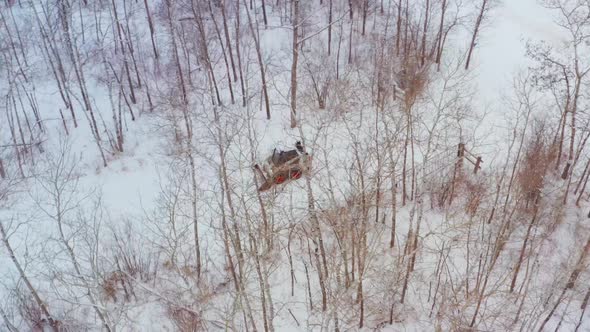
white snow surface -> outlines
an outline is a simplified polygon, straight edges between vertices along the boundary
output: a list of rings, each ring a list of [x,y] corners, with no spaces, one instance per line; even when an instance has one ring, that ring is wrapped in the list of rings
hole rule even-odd
[[[75,130],[69,121],[70,135],[65,135],[57,109],[65,110],[51,75],[47,72],[34,77],[40,112],[47,130],[42,136],[45,153],[35,152],[36,164],[24,167],[28,175],[42,174],[53,166],[44,159],[56,158],[64,145],[69,147],[67,163],[74,163],[77,187],[71,189],[72,210],[67,212],[68,234],[85,265],[83,273],[92,278],[90,261],[107,270],[115,266],[110,253],[116,251],[113,234],[121,234],[124,243],[149,260],[160,274],[156,281],[134,276],[136,296],[125,302],[118,287],[119,301],[102,300],[119,331],[180,331],[171,318],[170,300],[192,306],[207,323],[207,330],[246,330],[241,315],[230,312],[240,309],[227,266],[221,222],[222,187],[220,183],[219,154],[215,142],[218,125],[231,141],[227,144],[228,170],[240,219],[248,212],[259,226],[262,222],[253,179],[251,151],[260,162],[276,147],[291,149],[294,141],[303,138],[314,157],[314,168],[310,177],[319,215],[344,207],[357,180],[351,169],[354,143],[367,151],[375,145],[371,140],[376,121],[369,93],[342,86],[341,95],[356,96],[324,111],[317,111],[310,88],[300,89],[300,128],[289,128],[289,105],[291,49],[291,30],[284,27],[276,12],[269,15],[269,28],[260,32],[269,83],[273,119],[266,121],[259,85],[258,69],[254,47],[243,42],[244,70],[251,94],[248,108],[241,107],[239,84],[233,84],[237,102],[217,109],[223,115],[217,124],[208,99],[195,97],[189,102],[195,117],[194,127],[198,196],[198,213],[204,269],[203,284],[187,281],[167,267],[171,249],[161,250],[163,227],[171,222],[164,203],[174,183],[179,183],[178,239],[178,264],[184,268],[193,268],[192,230],[188,196],[190,178],[181,147],[174,142],[168,118],[174,116],[164,103],[151,112],[143,95],[134,107],[137,119],[125,118],[125,152],[108,153],[108,166],[104,168],[80,103],[76,103],[79,125]],[[492,11],[490,21],[483,27],[467,85],[474,90],[470,112],[460,135],[450,120],[446,124],[452,131],[428,152],[425,143],[429,136],[421,134],[415,158],[420,162],[429,154],[452,155],[461,137],[484,159],[484,182],[493,182],[494,167],[501,166],[509,156],[507,139],[511,134],[514,116],[507,106],[514,76],[532,63],[525,55],[526,40],[543,40],[559,48],[565,37],[553,26],[553,14],[533,0],[505,0]],[[465,224],[453,224],[454,217],[464,214],[461,204],[446,211],[430,207],[429,198],[425,198],[420,234],[421,250],[405,303],[393,307],[394,324],[389,324],[390,302],[399,295],[397,285],[407,262],[398,262],[411,223],[415,228],[418,203],[397,208],[397,246],[389,248],[391,208],[385,208],[386,225],[370,221],[369,245],[371,261],[364,284],[365,304],[368,309],[364,330],[403,331],[463,330],[474,312],[473,298],[465,299],[465,306],[448,309],[449,320],[439,321],[431,313],[431,296],[441,248],[446,248],[450,263],[446,267],[448,275],[459,275],[469,268],[458,240],[465,238]],[[339,316],[342,330],[358,330],[356,297],[357,285],[331,294],[331,307],[323,313],[315,262],[300,232],[293,240],[296,288],[292,296],[287,244],[291,229],[300,223],[303,230],[310,232],[306,180],[299,180],[263,196],[275,218],[276,246],[271,253],[261,253],[267,269],[274,310],[274,331],[333,331],[334,314]],[[103,329],[76,280],[53,221],[41,210],[51,208],[41,182],[32,177],[17,184],[9,198],[0,205],[0,217],[10,231],[10,241],[20,261],[26,264],[27,273],[56,315],[71,325],[70,331]],[[532,278],[536,287],[523,302],[526,308],[535,306],[551,286],[560,292],[565,282],[560,269],[571,268],[589,232],[584,209],[561,210],[557,205],[547,213],[562,214],[564,222],[550,235],[545,247],[536,248],[545,273]],[[33,330],[19,314],[14,288],[25,289],[4,247],[0,247],[0,306],[17,325],[17,330]],[[519,298],[492,294],[482,310],[484,314],[502,312],[501,307],[511,305],[506,314],[478,327],[478,331],[519,330],[522,323],[508,325],[518,307],[512,303]],[[89,87],[94,106],[111,127],[111,106],[106,88],[96,80],[102,64],[91,64]],[[579,296],[566,307],[560,307],[547,327],[553,330],[563,315],[562,331],[575,329],[580,313]],[[244,272],[258,330],[263,330],[256,272],[253,264]],[[522,241],[507,242],[508,254],[498,261],[497,272],[509,275]],[[472,24],[468,20],[451,42],[449,54],[465,52]],[[154,96],[164,101],[167,94],[177,93],[164,78],[147,77]],[[150,54],[149,34],[138,4],[135,20],[145,56]],[[366,71],[364,76],[345,66],[346,57],[343,53],[341,75],[366,83],[371,65],[357,64]],[[330,260],[336,261],[338,245],[327,224],[322,226]],[[324,42],[311,39],[300,56],[316,57]],[[223,58],[215,56],[219,82],[227,82]],[[239,224],[245,247],[264,239],[247,239],[248,224]],[[0,145],[10,141],[3,114],[0,123]],[[99,243],[92,243],[89,224],[100,222]],[[315,309],[310,311],[306,280],[308,266]],[[156,37],[163,50],[166,46],[168,34],[162,25]],[[583,292],[590,275],[585,271],[575,292]],[[31,53],[37,67],[44,67],[40,49]],[[334,179],[341,181],[331,198],[327,188]],[[26,11],[15,6],[16,20],[25,19]],[[149,1],[155,13],[163,11],[159,1]],[[533,307],[529,314],[545,317],[547,312]],[[7,166],[10,177],[19,173],[15,163]],[[590,331],[590,318],[587,313],[581,331]],[[249,144],[248,125],[255,134],[256,145]],[[163,72],[174,72],[172,63],[162,64]],[[431,119],[426,105],[422,114],[427,125]],[[1,156],[6,160],[14,153],[4,148]],[[243,33],[249,33],[245,17],[241,17]],[[527,231],[524,226],[515,231],[515,238]],[[207,89],[204,77],[195,88]],[[224,87],[221,98],[229,101],[229,93]],[[306,34],[322,26],[312,24]],[[7,83],[0,83],[3,94],[8,88]],[[328,174],[327,162],[332,162],[332,174]],[[0,332],[9,329],[0,320]],[[101,197],[101,209],[93,204]],[[360,58],[365,49],[354,50]],[[366,164],[367,173],[376,165]],[[91,219],[98,210],[101,218]],[[528,331],[535,326],[522,325]],[[130,238],[123,235],[130,228]]]

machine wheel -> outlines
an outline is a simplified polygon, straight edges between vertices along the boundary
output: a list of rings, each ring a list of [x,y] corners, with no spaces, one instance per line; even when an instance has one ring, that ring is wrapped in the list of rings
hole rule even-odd
[[[286,177],[284,175],[280,174],[275,177],[275,184],[281,184],[285,182],[286,181]]]
[[[302,171],[299,169],[295,169],[291,171],[291,178],[296,180],[300,178],[301,178],[302,174]]]

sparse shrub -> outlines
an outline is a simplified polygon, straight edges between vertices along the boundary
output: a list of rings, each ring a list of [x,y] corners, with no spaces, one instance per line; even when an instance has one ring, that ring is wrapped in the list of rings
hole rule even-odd
[[[15,294],[16,304],[19,313],[22,318],[30,327],[31,331],[38,332],[56,330],[65,331],[68,329],[61,329],[61,322],[45,316],[42,310],[30,294],[26,293],[28,291],[17,289]]]
[[[397,84],[404,92],[406,106],[413,104],[418,96],[423,93],[423,92],[429,80],[427,67],[421,67],[417,58],[409,57],[402,65],[400,70],[397,75]]]
[[[135,295],[131,278],[130,278],[121,271],[115,271],[108,274],[107,276],[101,283],[102,290],[107,299],[116,302],[120,299],[117,296],[120,291],[122,290],[124,294],[124,300],[128,301],[132,298],[130,297]]]
[[[104,272],[100,284],[104,296],[109,300],[116,302],[120,300],[118,296],[121,292],[125,301],[130,301],[132,297],[136,297],[134,286],[135,279],[145,282],[156,279],[158,263],[156,255],[142,251],[142,241],[133,233],[129,224],[125,224],[127,226],[120,230],[113,231],[113,237],[116,244],[113,251],[111,259],[114,263],[110,271]]]
[[[545,134],[545,124],[541,121],[535,121],[533,125],[533,131],[529,139],[524,148],[525,149],[519,170],[517,174],[517,181],[520,192],[524,197],[525,201],[525,207],[528,209],[537,203],[540,196],[541,191],[545,184],[545,180],[551,164],[554,162],[557,156],[557,151],[550,143]]]
[[[170,306],[168,309],[168,315],[179,331],[184,332],[193,332],[205,330],[200,315],[195,312],[181,307],[175,306]]]
[[[124,229],[113,232],[113,236],[116,243],[116,246],[113,259],[116,265],[116,270],[145,282],[151,280],[155,279],[157,272],[157,256],[151,253],[146,253],[143,249],[144,242],[140,239],[132,229],[129,223]]]
[[[486,186],[478,182],[474,181],[469,181],[464,181],[464,188],[466,197],[465,208],[466,212],[470,215],[475,215],[479,208],[486,195]]]

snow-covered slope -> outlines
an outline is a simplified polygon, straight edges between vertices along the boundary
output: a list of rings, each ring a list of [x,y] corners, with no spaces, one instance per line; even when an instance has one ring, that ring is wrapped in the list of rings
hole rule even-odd
[[[442,1],[416,1],[398,12],[397,1],[159,1],[41,1],[3,2],[0,29],[1,76],[0,155],[6,175],[0,182],[0,221],[4,231],[0,248],[0,330],[243,331],[400,331],[590,329],[586,308],[589,281],[585,186],[582,190],[585,149],[567,184],[552,167],[543,176],[538,193],[523,190],[525,151],[533,131],[525,118],[513,82],[536,63],[526,56],[526,41],[544,41],[559,49],[569,36],[554,26],[558,13],[530,0],[496,2],[482,25],[469,71],[463,67],[480,2],[447,1],[445,29],[449,28],[439,71],[434,60]],[[252,165],[265,159],[275,148],[290,149],[301,139],[313,157],[312,171],[301,179],[260,194]],[[295,2],[300,4],[296,126],[291,127],[293,52],[292,40]],[[559,109],[546,103],[549,92],[533,90],[541,101],[530,119],[547,118],[553,129],[559,119]],[[459,142],[484,163],[476,175],[468,159],[456,159]],[[420,65],[425,6],[430,6],[424,48],[433,50]],[[272,119],[266,117],[260,60],[264,68]],[[70,94],[78,128],[65,102],[64,91]],[[535,196],[540,208],[531,208]]]

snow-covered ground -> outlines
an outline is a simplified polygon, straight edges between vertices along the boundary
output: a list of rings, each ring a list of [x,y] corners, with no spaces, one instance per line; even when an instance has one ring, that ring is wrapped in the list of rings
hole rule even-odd
[[[257,20],[273,118],[266,120],[257,56],[245,10],[247,4],[240,2],[241,58],[248,104],[241,106],[240,80],[232,81],[236,104],[229,103],[228,72],[215,30],[224,39],[218,2],[212,1],[218,26],[214,26],[205,3],[195,2],[205,16],[209,52],[224,106],[211,106],[211,82],[192,13],[175,11],[175,34],[180,53],[185,79],[190,76],[187,108],[193,135],[188,143],[166,12],[167,1],[148,2],[156,24],[155,39],[162,57],[156,69],[143,3],[116,1],[120,17],[130,17],[137,55],[143,62],[139,70],[144,86],[136,89],[135,122],[124,108],[124,152],[114,152],[106,137],[114,137],[113,107],[122,102],[113,73],[105,75],[104,55],[120,66],[116,74],[124,75],[120,51],[100,47],[117,45],[110,5],[72,1],[72,25],[85,67],[89,94],[97,114],[108,166],[104,167],[79,93],[70,61],[65,62],[80,126],[74,129],[40,48],[41,38],[29,3],[11,6],[17,27],[33,35],[26,49],[31,80],[22,85],[34,90],[46,131],[39,134],[43,150],[25,156],[24,179],[20,176],[7,119],[11,104],[0,109],[0,154],[9,176],[0,182],[0,218],[17,261],[51,313],[68,331],[114,329],[125,331],[253,330],[288,331],[380,330],[384,331],[537,330],[556,302],[560,303],[545,328],[568,330],[590,330],[590,319],[580,310],[590,277],[585,261],[574,287],[565,288],[590,232],[584,209],[561,204],[563,188],[554,175],[547,179],[537,223],[527,229],[531,215],[503,184],[499,199],[494,196],[499,174],[507,159],[514,160],[515,152],[510,146],[517,114],[509,108],[515,77],[534,63],[526,55],[525,42],[542,40],[558,48],[567,40],[554,24],[554,13],[532,0],[505,0],[494,7],[482,28],[469,73],[455,70],[468,45],[476,13],[465,5],[464,20],[452,31],[440,74],[431,68],[431,82],[413,108],[412,156],[416,159],[417,187],[405,184],[416,200],[402,199],[401,176],[406,132],[403,99],[387,100],[385,110],[378,111],[374,100],[375,60],[387,27],[386,45],[394,45],[395,11],[385,0],[385,14],[379,14],[379,1],[372,1],[366,36],[361,38],[361,1],[350,25],[347,1],[335,1],[331,56],[326,53],[328,1],[301,2],[305,42],[299,54],[298,126],[290,129],[291,46],[290,5],[267,0],[268,29],[264,29],[259,0],[249,14]],[[35,330],[34,317],[44,317],[5,245],[0,247],[0,330]],[[264,160],[275,147],[289,149],[301,138],[313,156],[313,170],[307,177],[258,196],[251,164]],[[472,177],[469,163],[452,203],[447,200],[459,141],[484,159],[482,172]],[[313,81],[331,80],[326,110],[318,109]],[[514,290],[508,290],[522,247],[525,259]],[[199,229],[202,269],[197,278],[194,225]],[[53,0],[35,5],[36,10],[47,4],[57,32],[59,26]],[[95,39],[94,10],[101,16],[102,45]],[[354,28],[353,63],[348,63],[348,40],[350,27]],[[482,200],[474,211],[468,209],[480,187]],[[13,29],[7,4],[1,4],[7,26]],[[506,227],[511,235],[496,243],[490,237],[502,233]],[[67,117],[69,135],[65,134],[58,110]],[[558,117],[541,106],[535,116]],[[15,62],[3,61],[10,75],[18,69]],[[236,11],[233,2],[228,11],[231,24],[235,24]],[[0,82],[1,95],[8,95],[12,85]],[[150,111],[145,93],[151,93],[155,108]],[[81,36],[80,12],[86,23],[84,40]],[[395,71],[399,58],[384,62]],[[114,84],[110,98],[104,79]],[[11,45],[6,35],[0,36],[1,45]],[[451,106],[437,110],[438,99]],[[230,26],[230,38],[234,44],[235,26]],[[422,2],[413,7],[418,17]],[[501,248],[496,258],[488,252]]]

